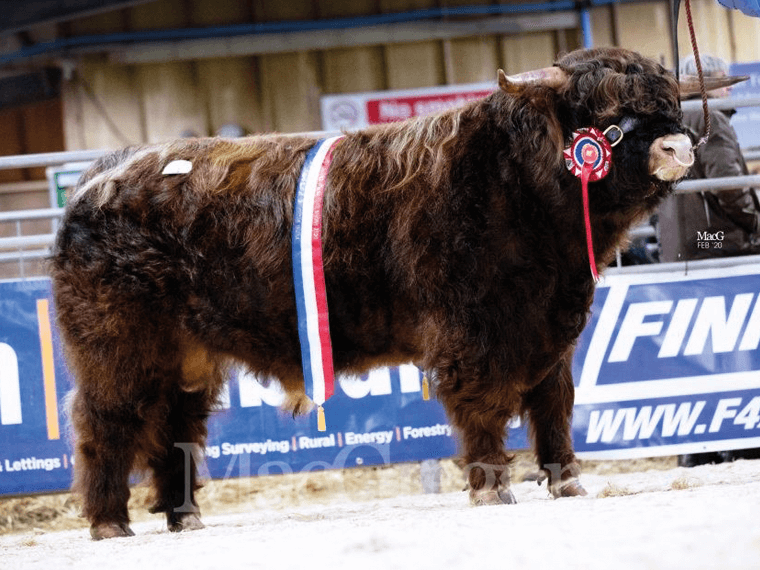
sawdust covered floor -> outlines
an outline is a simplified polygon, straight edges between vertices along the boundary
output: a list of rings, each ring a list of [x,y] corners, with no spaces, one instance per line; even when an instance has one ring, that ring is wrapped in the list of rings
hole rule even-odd
[[[367,501],[406,495],[423,494],[420,463],[404,463],[377,467],[359,467],[351,469],[207,481],[197,497],[204,516],[250,512],[259,509],[280,509],[309,504],[328,504],[334,501]],[[69,493],[0,499],[0,534],[45,532],[88,527],[87,523],[80,515],[80,505],[77,497]],[[667,470],[676,467],[676,457],[665,457],[623,461],[582,461],[583,473],[603,475],[654,470]],[[151,501],[151,494],[145,483],[133,487],[130,503],[130,516],[134,522],[159,519],[164,515],[152,515],[147,512]],[[465,484],[462,471],[452,459],[440,460],[441,474],[440,490],[444,493],[464,490]],[[512,480],[516,483],[536,475],[536,466],[531,452],[519,451],[512,466]]]

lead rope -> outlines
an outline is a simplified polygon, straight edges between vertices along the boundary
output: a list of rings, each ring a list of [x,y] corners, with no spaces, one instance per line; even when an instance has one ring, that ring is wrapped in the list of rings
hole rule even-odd
[[[705,122],[705,129],[702,136],[694,147],[695,151],[700,146],[706,143],[709,137],[711,129],[711,124],[708,107],[707,96],[702,68],[693,23],[690,4],[690,0],[685,0],[685,4],[687,17],[687,22],[689,30],[691,43],[699,79],[703,110]]]

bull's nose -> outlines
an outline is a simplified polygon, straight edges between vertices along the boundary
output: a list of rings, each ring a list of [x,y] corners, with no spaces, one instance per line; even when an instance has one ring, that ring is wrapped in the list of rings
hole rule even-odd
[[[672,154],[674,160],[683,166],[689,167],[693,164],[695,160],[690,139],[685,135],[671,135],[663,138],[661,144],[663,149],[668,153]]]
[[[650,158],[649,163],[650,173],[660,180],[667,181],[675,181],[685,176],[689,168],[695,162],[690,138],[683,134],[672,134],[656,139],[650,147]]]

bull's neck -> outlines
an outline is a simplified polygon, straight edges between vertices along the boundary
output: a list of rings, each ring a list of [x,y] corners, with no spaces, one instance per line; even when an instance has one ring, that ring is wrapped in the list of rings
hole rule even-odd
[[[600,271],[614,262],[617,250],[625,244],[630,228],[645,219],[650,209],[643,206],[634,207],[602,214],[591,212],[591,223],[593,243],[597,265]],[[583,215],[581,207],[580,215]]]

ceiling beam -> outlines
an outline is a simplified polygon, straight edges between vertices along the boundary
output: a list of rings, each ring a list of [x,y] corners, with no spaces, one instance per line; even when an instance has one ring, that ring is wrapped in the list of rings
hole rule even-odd
[[[172,40],[124,45],[113,44],[79,48],[75,52],[108,51],[110,62],[125,64],[153,63],[170,61],[242,56],[365,46],[504,34],[508,35],[530,32],[579,28],[579,17],[576,12],[568,11],[530,15],[521,15],[453,21],[432,21],[385,24],[349,29],[336,29],[296,32],[252,34],[224,38],[212,37],[206,39]]]

